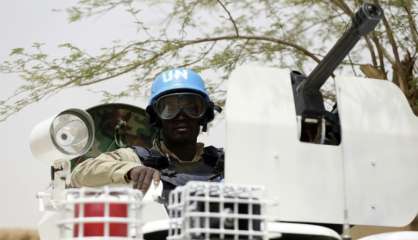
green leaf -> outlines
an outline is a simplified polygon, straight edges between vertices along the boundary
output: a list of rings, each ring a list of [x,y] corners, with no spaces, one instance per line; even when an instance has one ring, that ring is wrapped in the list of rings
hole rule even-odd
[[[40,49],[44,44],[45,43],[34,42],[32,45],[33,48]]]
[[[82,16],[82,12],[77,7],[73,7],[68,9],[67,8],[68,18],[69,22],[74,22],[80,20]]]
[[[34,57],[35,59],[40,60],[44,59],[48,56],[46,54],[40,53],[39,54],[35,54]]]
[[[12,48],[10,55],[9,53],[10,56],[15,55],[22,54],[24,50],[24,48],[14,48],[13,50]]]

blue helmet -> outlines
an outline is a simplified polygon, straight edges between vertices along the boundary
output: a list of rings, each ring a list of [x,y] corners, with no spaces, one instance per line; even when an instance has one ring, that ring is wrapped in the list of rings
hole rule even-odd
[[[204,82],[200,75],[190,69],[180,68],[175,68],[163,72],[158,75],[155,79],[152,85],[151,90],[151,96],[147,106],[152,105],[155,100],[159,97],[166,94],[175,92],[190,91],[198,93],[202,95],[205,99],[209,100],[208,94],[206,90]]]
[[[190,69],[182,68],[175,68],[163,72],[158,75],[154,80],[151,89],[151,94],[146,110],[150,116],[150,122],[155,126],[160,127],[160,121],[156,115],[153,109],[153,105],[156,100],[160,97],[167,94],[177,92],[194,92],[199,94],[203,96],[207,103],[207,110],[202,120],[201,119],[201,124],[203,127],[203,131],[205,131],[208,122],[212,121],[214,117],[214,111],[215,109],[219,111],[220,108],[213,103],[210,99],[206,90],[204,82],[200,75]]]

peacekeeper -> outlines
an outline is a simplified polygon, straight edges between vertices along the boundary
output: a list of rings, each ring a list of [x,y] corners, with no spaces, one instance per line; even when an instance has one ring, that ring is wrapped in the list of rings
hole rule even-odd
[[[207,124],[214,119],[214,111],[222,110],[212,102],[209,97],[202,79],[197,73],[189,69],[179,68],[163,72],[156,77],[151,88],[151,96],[146,110],[149,115],[151,125],[157,128],[157,136],[153,142],[153,147],[149,149],[139,146],[124,148],[102,154],[95,158],[88,159],[76,166],[72,173],[71,182],[72,187],[94,187],[112,184],[126,184],[132,182],[134,188],[146,192],[152,183],[157,184],[161,179],[163,183],[163,200],[167,201],[169,192],[177,186],[181,186],[192,180],[205,181],[219,181],[223,180],[224,164],[224,150],[210,146],[204,147],[204,143],[196,142],[201,128],[206,132]]]

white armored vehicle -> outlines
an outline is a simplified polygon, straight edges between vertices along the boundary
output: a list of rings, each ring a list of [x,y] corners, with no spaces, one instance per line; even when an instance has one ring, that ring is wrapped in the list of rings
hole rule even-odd
[[[131,116],[137,126],[146,122],[144,111],[136,107],[120,104],[103,105],[86,110],[72,109],[63,112],[36,127],[32,135],[31,146],[34,155],[51,163],[52,188],[50,192],[39,194],[39,198],[44,215],[39,224],[40,239],[171,239],[350,239],[349,230],[352,225],[403,226],[412,221],[418,213],[418,118],[414,115],[401,91],[390,81],[335,76],[336,106],[331,112],[325,110],[323,100],[319,89],[358,40],[374,28],[383,14],[380,7],[365,3],[355,16],[351,27],[312,73],[307,77],[295,71],[250,65],[238,67],[230,76],[226,108],[225,180],[221,183],[191,182],[172,191],[167,208],[158,202],[161,186],[149,190],[145,195],[126,186],[95,188],[66,189],[71,168],[80,156],[94,156],[103,151],[122,146],[132,141],[132,135],[125,131],[131,122],[120,116]],[[418,239],[418,232],[400,232],[391,234],[371,236],[364,239]],[[151,136],[143,126],[138,132],[143,134],[135,144],[148,144],[147,137]],[[113,113],[108,124],[97,124],[105,116],[100,114],[102,110]],[[104,150],[97,143],[99,135],[110,142]]]

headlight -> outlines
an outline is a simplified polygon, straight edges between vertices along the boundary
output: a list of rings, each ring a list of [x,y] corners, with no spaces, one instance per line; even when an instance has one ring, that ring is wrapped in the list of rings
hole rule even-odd
[[[94,141],[94,124],[92,118],[86,111],[78,109],[68,109],[47,120],[40,122],[32,131],[30,138],[30,147],[34,157],[43,161],[48,161],[49,164],[56,160],[68,160],[85,154],[91,147]]]

